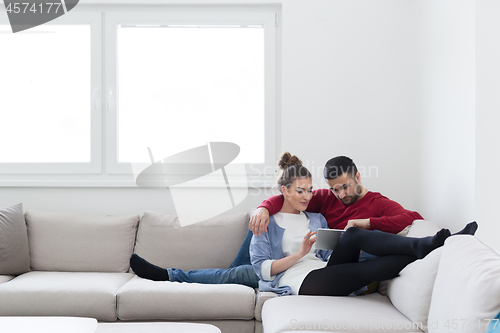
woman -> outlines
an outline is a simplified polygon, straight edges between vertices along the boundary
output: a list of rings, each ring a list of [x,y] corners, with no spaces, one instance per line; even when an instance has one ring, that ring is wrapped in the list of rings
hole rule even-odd
[[[365,230],[354,227],[348,229],[340,239],[334,251],[316,250],[315,245],[315,237],[317,228],[327,228],[327,222],[321,214],[304,212],[312,196],[311,174],[296,156],[284,152],[279,163],[282,173],[278,181],[284,200],[283,206],[280,212],[270,217],[267,233],[253,237],[250,246],[250,253],[252,265],[259,278],[259,290],[264,291],[272,291],[282,295],[292,294],[311,295],[346,296],[360,289],[374,281],[381,281],[396,277],[403,268],[410,263],[425,256],[433,250],[443,245],[446,238],[450,236],[450,230],[442,229],[434,236],[422,238],[405,237],[382,232]],[[358,261],[361,250],[380,257],[367,261]],[[477,227],[474,221],[459,233],[474,234]]]

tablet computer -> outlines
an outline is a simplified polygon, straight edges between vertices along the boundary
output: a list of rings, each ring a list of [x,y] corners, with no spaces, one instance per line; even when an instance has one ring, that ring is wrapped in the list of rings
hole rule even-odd
[[[318,228],[317,232],[317,236],[316,247],[318,249],[333,250],[335,247],[342,234],[345,230],[337,229]]]

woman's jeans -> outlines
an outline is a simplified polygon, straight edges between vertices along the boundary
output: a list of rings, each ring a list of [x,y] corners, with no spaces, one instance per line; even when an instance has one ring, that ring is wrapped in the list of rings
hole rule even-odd
[[[229,269],[210,268],[208,269],[197,269],[186,271],[181,269],[171,268],[167,269],[170,281],[179,282],[199,283],[208,284],[242,284],[253,288],[257,288],[259,279],[252,268],[250,261],[249,248],[253,233],[249,229],[246,236],[246,237],[239,251]]]

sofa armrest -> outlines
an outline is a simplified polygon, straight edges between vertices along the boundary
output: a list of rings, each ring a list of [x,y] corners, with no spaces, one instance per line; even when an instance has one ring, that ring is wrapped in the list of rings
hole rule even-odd
[[[261,321],[262,321],[262,313],[261,315],[263,305],[266,300],[276,297],[280,296],[278,294],[271,292],[261,292],[256,289],[257,294],[256,297],[255,316],[256,320]]]

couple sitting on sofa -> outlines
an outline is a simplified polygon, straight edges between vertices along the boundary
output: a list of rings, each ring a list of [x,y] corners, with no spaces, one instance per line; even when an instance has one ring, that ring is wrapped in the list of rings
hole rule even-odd
[[[415,220],[423,218],[417,213],[406,210],[398,204],[377,193],[367,191],[360,182],[360,175],[352,160],[342,156],[331,159],[325,164],[324,175],[331,189],[312,191],[311,175],[296,156],[284,152],[279,163],[282,173],[278,182],[282,194],[265,201],[252,217],[250,227],[255,236],[249,231],[237,256],[229,269],[205,269],[186,271],[173,268],[166,269],[155,266],[134,254],[129,262],[137,276],[158,281],[167,281],[207,283],[236,283],[256,287],[263,291],[273,291],[279,294],[326,295],[338,296],[347,295],[360,290],[371,282],[394,278],[408,264],[426,255],[434,249],[442,245],[451,232],[444,228],[434,236],[423,238],[409,238],[395,235]],[[347,230],[341,238],[334,251],[317,250],[314,245],[316,229],[328,227]],[[459,233],[473,234],[478,226],[472,223]],[[364,229],[374,229],[386,232],[369,231]]]

